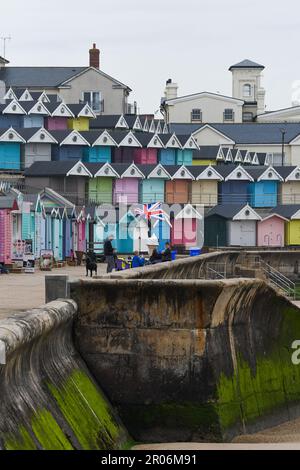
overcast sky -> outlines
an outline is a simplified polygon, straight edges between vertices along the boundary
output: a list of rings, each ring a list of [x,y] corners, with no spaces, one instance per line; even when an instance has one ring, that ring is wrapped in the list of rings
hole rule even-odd
[[[246,58],[256,61],[266,66],[263,83],[267,92],[266,99],[267,109],[291,106],[293,82],[300,79],[299,45],[300,41],[300,0],[205,0],[87,0],[54,0],[47,2],[40,0],[0,0],[0,36],[11,36],[12,40],[8,42],[6,56],[14,66],[25,65],[46,65],[79,66],[88,65],[88,49],[94,41],[101,50],[101,66],[102,70],[130,86],[134,91],[130,101],[137,100],[141,112],[153,112],[158,109],[166,80],[170,78],[179,83],[179,95],[207,91],[231,95],[231,73],[227,71],[230,65]],[[1,56],[4,47],[1,43]]]

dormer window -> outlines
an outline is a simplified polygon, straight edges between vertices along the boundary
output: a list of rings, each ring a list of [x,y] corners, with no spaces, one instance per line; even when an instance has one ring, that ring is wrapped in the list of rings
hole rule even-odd
[[[202,113],[201,109],[197,108],[193,109],[192,108],[191,115],[191,121],[195,121],[202,122]]]
[[[243,87],[243,96],[246,97],[251,97],[252,93],[252,88],[250,84],[244,84]]]

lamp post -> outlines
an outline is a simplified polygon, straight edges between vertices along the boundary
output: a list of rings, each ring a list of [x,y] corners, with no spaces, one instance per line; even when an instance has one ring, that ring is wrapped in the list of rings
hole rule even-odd
[[[282,166],[284,165],[284,161],[285,147],[285,139],[286,129],[281,129],[280,132],[281,130],[282,138]]]

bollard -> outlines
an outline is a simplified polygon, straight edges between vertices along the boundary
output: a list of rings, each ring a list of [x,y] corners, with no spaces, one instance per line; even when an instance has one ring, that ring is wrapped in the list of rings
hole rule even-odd
[[[45,302],[48,303],[53,301],[57,299],[65,299],[70,298],[69,289],[69,276],[65,275],[45,275]]]

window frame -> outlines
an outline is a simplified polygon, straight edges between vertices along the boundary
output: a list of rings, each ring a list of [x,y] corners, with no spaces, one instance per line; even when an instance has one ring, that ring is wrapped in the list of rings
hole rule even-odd
[[[84,103],[88,102],[89,105],[94,112],[101,112],[102,108],[102,95],[101,91],[83,91],[82,94],[82,100]],[[98,104],[98,108],[95,108],[94,101],[94,95],[96,95],[97,93],[99,97]],[[89,94],[89,101],[87,101],[86,102],[85,95],[88,94]]]
[[[234,121],[235,117],[235,113],[233,108],[225,108],[223,114],[223,120],[226,121]],[[227,112],[230,111],[231,113],[231,117],[226,117],[226,112]]]
[[[191,119],[192,123],[194,121],[202,122],[202,109],[200,108],[193,108],[191,111]],[[200,116],[199,117],[195,117],[196,114]]]
[[[245,83],[243,86],[243,97],[248,98],[252,96],[252,85],[248,83]],[[248,89],[248,91],[246,94],[245,90]]]

